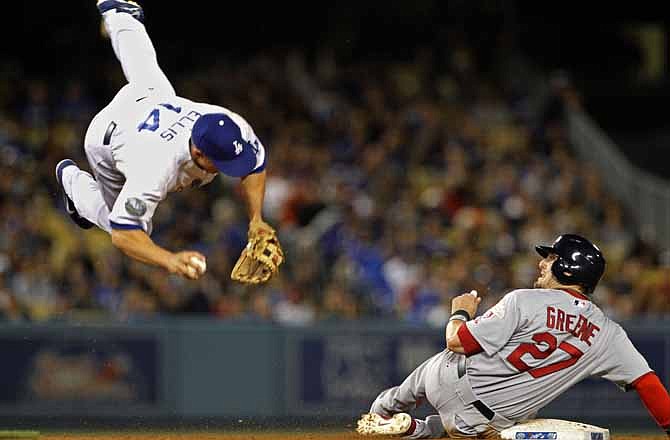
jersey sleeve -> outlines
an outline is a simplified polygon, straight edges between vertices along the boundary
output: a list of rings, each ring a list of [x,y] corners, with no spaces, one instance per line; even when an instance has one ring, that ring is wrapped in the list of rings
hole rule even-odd
[[[260,173],[266,169],[266,151],[265,147],[262,143],[249,123],[241,116],[233,112],[229,112],[229,115],[241,128],[242,135],[245,140],[250,143],[254,151],[256,158],[256,163],[250,174]]]
[[[162,176],[137,169],[126,172],[126,181],[110,213],[109,219],[112,229],[141,229],[150,235],[152,228],[152,218],[159,203],[165,198],[167,191],[166,179]]]
[[[459,328],[458,335],[461,342],[465,350],[465,354],[469,356],[483,351],[489,355],[493,355],[505,346],[518,326],[520,321],[520,312],[517,301],[517,294],[513,291],[504,296],[497,304],[480,316],[472,320],[467,322]]]
[[[254,149],[256,156],[256,165],[250,174],[256,174],[261,172],[266,169],[266,153],[264,145],[256,138],[251,141],[251,142],[254,147]]]
[[[631,385],[638,393],[643,403],[658,425],[670,435],[670,396],[658,377],[655,373],[650,372],[635,380]]]
[[[634,346],[623,329],[617,325],[612,338],[608,344],[608,349],[594,374],[595,375],[615,383],[624,390],[628,390],[633,383],[644,375],[652,371],[647,362],[644,358]]]

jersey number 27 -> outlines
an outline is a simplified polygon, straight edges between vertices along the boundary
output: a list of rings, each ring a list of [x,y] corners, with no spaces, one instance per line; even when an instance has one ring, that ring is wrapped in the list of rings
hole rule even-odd
[[[555,336],[547,332],[534,334],[532,338],[536,343],[522,343],[506,358],[515,368],[521,372],[526,371],[535,378],[542,377],[567,368],[575,364],[583,354],[581,350],[573,345],[564,341],[557,345],[557,340]],[[532,368],[522,358],[523,354],[528,354],[533,358],[539,360],[545,359],[558,349],[567,353],[570,357],[562,361],[555,362],[545,366]],[[543,351],[540,346],[545,346]]]

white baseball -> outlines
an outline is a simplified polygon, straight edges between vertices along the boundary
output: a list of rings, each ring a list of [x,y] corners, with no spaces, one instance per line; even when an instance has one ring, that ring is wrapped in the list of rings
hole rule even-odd
[[[479,296],[478,295],[477,291],[475,290],[471,290],[470,292],[470,296],[471,295],[475,297]]]
[[[192,256],[189,261],[191,265],[191,268],[195,267],[194,272],[197,268],[197,270],[200,274],[201,275],[205,273],[206,269],[206,263],[205,259],[199,257],[193,256]]]

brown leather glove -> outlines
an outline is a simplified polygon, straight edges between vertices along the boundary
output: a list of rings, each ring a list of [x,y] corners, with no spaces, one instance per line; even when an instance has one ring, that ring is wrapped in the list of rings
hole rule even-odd
[[[248,242],[237,261],[231,273],[231,278],[236,281],[249,284],[256,284],[268,281],[278,270],[284,259],[284,254],[276,234],[275,230],[266,223],[262,221],[250,222],[248,234]]]

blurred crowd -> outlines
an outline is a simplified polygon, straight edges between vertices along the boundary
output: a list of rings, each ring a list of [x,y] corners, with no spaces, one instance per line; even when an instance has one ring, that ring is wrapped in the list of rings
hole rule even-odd
[[[314,322],[382,317],[441,327],[449,317],[451,297],[477,288],[487,308],[513,288],[531,287],[538,273],[534,244],[551,242],[559,233],[572,232],[587,236],[601,247],[609,265],[593,299],[614,319],[670,315],[670,262],[636,233],[624,207],[605,190],[601,176],[572,152],[563,118],[564,106],[579,106],[579,96],[564,76],[542,84],[517,59],[502,63],[495,72],[481,72],[475,54],[462,46],[443,54],[424,49],[404,61],[343,61],[327,50],[310,56],[301,53],[259,54],[243,62],[212,65],[194,73],[172,78],[179,96],[224,106],[245,116],[269,150],[268,177],[264,216],[277,229],[287,257],[278,276],[266,285],[252,288],[231,282],[230,270],[246,242],[247,219],[238,181],[221,175],[208,187],[172,194],[157,208],[153,240],[171,250],[199,250],[208,257],[208,274],[196,282],[182,280],[127,258],[112,246],[106,232],[79,230],[64,213],[52,169],[61,158],[71,157],[87,170],[82,141],[88,122],[123,83],[120,67],[95,81],[108,85],[107,93],[93,93],[92,80],[59,81],[24,77],[9,68],[0,72],[0,321],[105,319],[133,322],[165,316],[198,316],[305,326]]]

